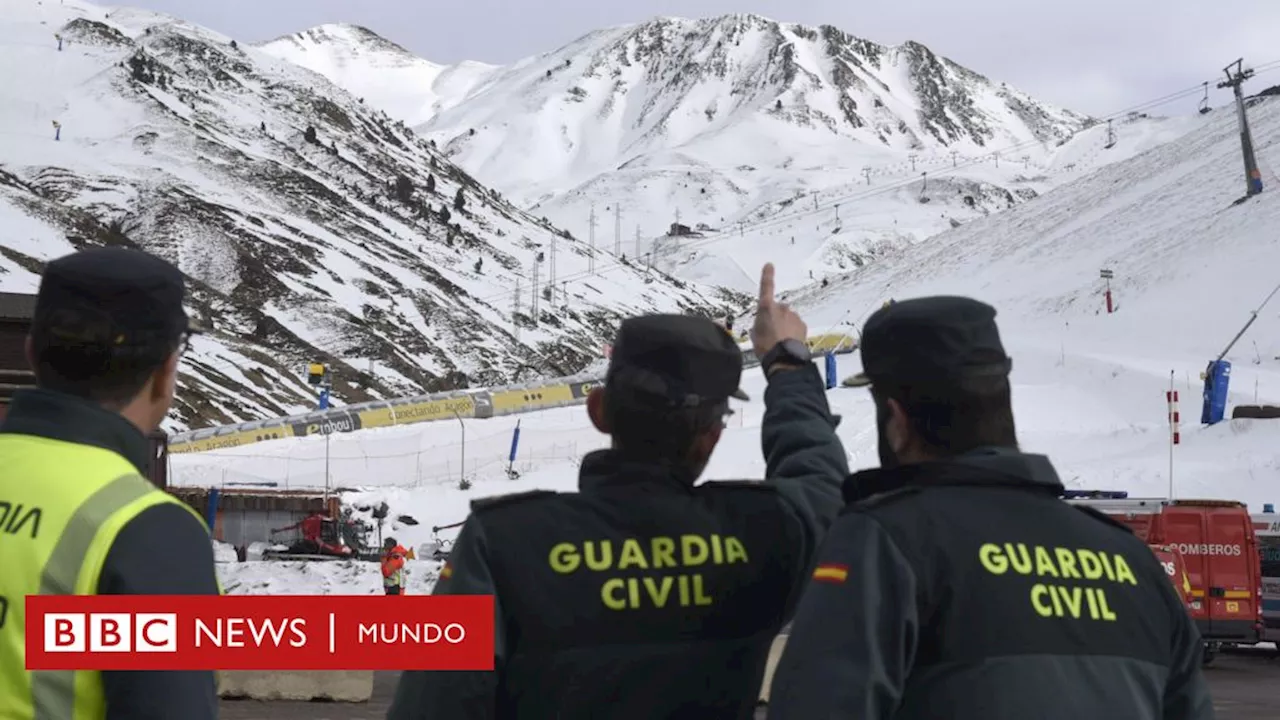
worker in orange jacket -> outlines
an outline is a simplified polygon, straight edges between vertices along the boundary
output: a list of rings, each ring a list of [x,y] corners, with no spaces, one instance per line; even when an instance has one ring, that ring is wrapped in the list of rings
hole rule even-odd
[[[387,595],[404,595],[405,579],[405,572],[404,567],[408,551],[392,538],[388,538],[384,545],[384,549],[381,560],[381,568],[385,593]]]

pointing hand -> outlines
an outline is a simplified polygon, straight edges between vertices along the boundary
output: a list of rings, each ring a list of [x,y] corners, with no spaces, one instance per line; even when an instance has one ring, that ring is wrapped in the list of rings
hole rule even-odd
[[[775,301],[774,265],[770,262],[762,268],[756,316],[750,333],[753,349],[757,357],[761,358],[783,340],[794,339],[804,342],[807,338],[807,327],[802,319],[786,305]]]

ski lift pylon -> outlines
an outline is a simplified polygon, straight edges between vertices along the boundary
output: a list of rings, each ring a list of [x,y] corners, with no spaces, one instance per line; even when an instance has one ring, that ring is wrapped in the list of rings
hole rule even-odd
[[[1208,94],[1209,90],[1207,80],[1204,84],[1204,95],[1199,105],[1199,113],[1203,115],[1208,113],[1212,110],[1209,106],[1209,98]]]

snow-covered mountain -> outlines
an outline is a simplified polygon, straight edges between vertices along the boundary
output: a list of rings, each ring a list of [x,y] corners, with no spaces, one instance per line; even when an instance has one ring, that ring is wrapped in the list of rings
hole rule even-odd
[[[1086,117],[1047,105],[938,56],[917,42],[889,48],[826,26],[816,28],[776,22],[756,15],[730,15],[706,19],[666,18],[593,32],[553,52],[530,58],[496,72],[463,103],[439,113],[423,126],[459,164],[481,177],[501,178],[504,192],[521,188],[521,199],[568,191],[604,173],[626,168],[684,165],[735,168],[746,164],[762,170],[848,165],[839,158],[850,153],[865,161],[947,148],[967,155],[1025,142],[1049,144],[1065,139],[1087,122]]]
[[[400,95],[381,106],[412,124],[425,106],[440,108],[418,128],[465,170],[574,234],[634,255],[654,254],[656,264],[684,278],[750,289],[757,255],[767,251],[786,263],[779,282],[791,286],[872,260],[884,245],[925,238],[965,221],[1011,206],[1083,173],[1085,164],[1053,172],[1054,157],[1093,121],[1082,115],[1052,106],[937,55],[917,42],[887,47],[833,28],[780,23],[755,15],[730,15],[706,19],[666,18],[593,32],[559,49],[476,75],[445,93],[431,85],[438,66],[420,60],[423,80],[405,83]],[[360,95],[375,96],[382,81],[373,72],[339,70],[409,63],[406,52],[359,32],[362,41],[324,27],[301,35],[316,39],[300,62]],[[292,59],[295,39],[266,45],[267,51]],[[685,225],[701,238],[666,236],[673,222]],[[910,187],[878,195],[875,203],[860,202],[864,195],[914,181]],[[820,216],[784,221],[801,210],[821,210]],[[1094,151],[1096,132],[1079,154]],[[1098,160],[1120,159],[1117,151]]]
[[[192,311],[216,331],[197,340],[183,367],[181,398],[171,428],[272,416],[314,407],[314,389],[306,387],[303,370],[308,362],[328,362],[335,370],[334,398],[347,401],[566,373],[593,361],[620,317],[637,311],[723,310],[730,296],[703,291],[660,273],[600,256],[559,229],[519,209],[453,165],[408,127],[307,70],[175,18],[124,8],[106,8],[75,1],[8,0],[0,17],[0,68],[23,68],[0,80],[0,289],[33,292],[42,262],[89,243],[135,244],[175,262],[192,280]]]
[[[327,24],[257,45],[264,52],[322,74],[341,87],[346,88],[371,105],[412,126],[422,123],[454,105],[497,70],[498,66],[469,61],[450,66],[442,66],[417,57],[402,47],[363,27],[346,24]]]

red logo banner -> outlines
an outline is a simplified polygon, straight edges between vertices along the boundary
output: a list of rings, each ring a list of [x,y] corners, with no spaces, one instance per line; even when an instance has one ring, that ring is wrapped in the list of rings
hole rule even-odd
[[[491,596],[27,596],[25,604],[26,669],[37,670],[492,670],[494,666],[494,602]]]

